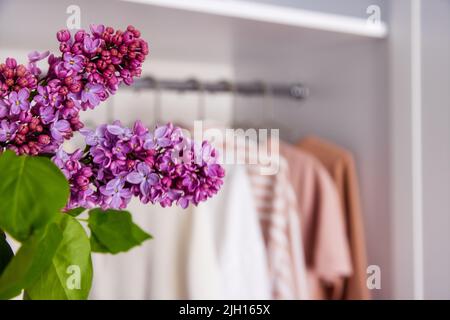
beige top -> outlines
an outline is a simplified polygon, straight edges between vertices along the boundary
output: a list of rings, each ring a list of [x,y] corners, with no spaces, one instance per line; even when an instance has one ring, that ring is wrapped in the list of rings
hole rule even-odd
[[[336,184],[342,204],[347,237],[350,247],[353,275],[345,281],[342,294],[336,297],[340,299],[370,299],[370,294],[366,284],[366,277],[367,259],[364,230],[362,210],[361,209],[359,189],[355,163],[352,155],[347,151],[326,141],[312,137],[308,137],[297,144],[304,150],[314,155],[326,168]]]
[[[297,197],[297,201],[301,215],[303,240],[308,277],[308,283],[311,299],[329,299],[336,296],[336,292],[341,292],[344,278],[352,275],[352,269],[348,244],[345,232],[342,209],[337,189],[328,173],[318,160],[297,148],[283,143],[280,148],[281,154],[287,159],[289,166],[290,180]]]

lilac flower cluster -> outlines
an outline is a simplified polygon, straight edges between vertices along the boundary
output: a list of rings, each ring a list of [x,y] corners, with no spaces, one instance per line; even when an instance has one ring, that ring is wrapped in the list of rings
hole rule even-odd
[[[142,64],[149,52],[148,45],[140,36],[140,32],[130,25],[125,32],[100,25],[91,25],[91,34],[83,30],[78,31],[73,37],[68,30],[59,31],[57,35],[62,55],[58,57],[46,53],[30,52],[28,66],[19,65],[15,59],[9,57],[0,67],[0,152],[5,149],[10,149],[19,154],[37,155],[43,153],[54,153],[65,139],[69,139],[74,133],[84,127],[79,118],[79,111],[95,107],[116,91],[120,83],[131,84],[134,77],[140,76]],[[36,63],[48,57],[48,73],[41,77],[42,72]]]
[[[85,151],[78,150],[71,154],[59,149],[53,159],[54,163],[61,169],[71,184],[71,196],[67,209],[82,207],[88,208],[99,206],[105,209],[109,208],[122,209],[126,207],[132,196],[136,196],[144,203],[159,203],[162,207],[170,206],[174,203],[185,209],[190,203],[196,205],[217,193],[223,183],[224,169],[217,163],[218,155],[208,142],[203,142],[200,146],[184,136],[181,129],[170,124],[157,127],[152,133],[138,121],[132,129],[123,126],[117,121],[112,124],[99,126],[96,130],[82,130],[87,146]]]
[[[122,82],[129,86],[135,77],[140,77],[142,65],[149,52],[148,44],[140,38],[140,32],[132,26],[128,26],[125,32],[100,25],[92,25],[89,33],[81,29],[72,36],[68,30],[62,30],[57,33],[61,55],[56,56],[47,52],[33,52],[28,55],[28,66],[20,65],[14,58],[8,58],[5,63],[0,64],[0,153],[8,148],[19,154],[33,155],[50,154],[54,162],[62,171],[69,181],[71,188],[71,194],[67,209],[78,207],[90,208],[95,207],[122,209],[126,207],[132,196],[139,197],[143,203],[159,203],[164,207],[176,203],[185,209],[190,203],[196,205],[217,193],[222,183],[224,170],[217,162],[216,151],[206,142],[199,146],[183,136],[181,129],[170,125],[158,127],[151,132],[138,121],[132,129],[124,127],[118,122],[98,127],[95,131],[84,130],[78,112],[94,108],[116,91]],[[70,154],[63,151],[61,146],[65,139],[72,137],[73,133],[81,130],[85,136],[87,148]],[[48,71],[44,76],[37,63],[48,57]]]

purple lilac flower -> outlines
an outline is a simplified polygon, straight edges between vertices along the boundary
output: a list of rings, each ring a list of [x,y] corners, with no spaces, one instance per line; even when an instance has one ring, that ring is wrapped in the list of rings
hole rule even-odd
[[[91,205],[107,208],[124,208],[132,196],[136,196],[144,203],[158,203],[164,207],[169,206],[175,203],[184,209],[191,204],[196,205],[217,193],[223,183],[224,171],[218,162],[217,152],[210,144],[205,142],[199,146],[183,136],[180,128],[175,127],[171,124],[157,128],[152,132],[145,128],[140,121],[136,122],[132,129],[126,128],[117,121],[112,125],[102,125],[94,130],[83,129],[82,133],[85,137],[87,148],[80,163],[91,169],[92,175],[89,183],[82,177],[73,182],[78,189],[71,198],[68,207]],[[57,153],[54,161],[64,164],[63,154]],[[78,190],[83,183],[90,185],[83,194]],[[153,148],[144,148],[150,139],[153,143]],[[175,157],[179,150],[183,150],[183,157]]]
[[[110,165],[112,161],[112,157],[113,157],[111,152],[101,147],[97,147],[99,148],[94,148],[91,154],[93,158],[94,163],[103,167],[104,168],[108,168]]]
[[[36,76],[41,74],[41,69],[37,67],[37,62],[38,62],[44,59],[49,55],[49,51],[44,52],[42,53],[36,52],[38,51],[34,51],[30,53],[29,52],[28,57],[29,61],[28,68],[33,75],[37,75]]]
[[[97,106],[100,102],[100,94],[104,92],[105,91],[103,86],[99,84],[87,84],[81,94],[81,98],[82,102],[86,103],[87,102],[93,107]]]
[[[90,37],[85,37],[84,40],[84,51],[88,53],[94,53],[100,45],[100,39],[94,39],[94,40]]]
[[[49,56],[50,52],[48,51],[47,51],[40,53],[38,51],[34,51],[28,54],[28,58],[30,63],[35,63],[44,59]]]
[[[52,159],[54,163],[58,166],[69,181],[70,187],[70,200],[66,207],[68,209],[75,208],[81,206],[87,208],[91,208],[96,206],[96,197],[95,186],[91,183],[90,179],[93,175],[92,169],[81,162],[83,153],[80,149],[71,154],[67,153],[60,148]]]
[[[14,139],[17,129],[17,125],[14,123],[9,123],[7,119],[6,121],[5,119],[1,121],[0,126],[0,141],[3,142]]]
[[[87,129],[83,129],[79,132],[85,136],[85,141],[88,146],[94,146],[98,145],[101,141],[101,140],[104,135],[105,126],[98,126],[95,130],[95,131]]]
[[[29,93],[28,89],[24,88],[17,92],[12,92],[9,97],[10,109],[10,113],[13,115],[17,115],[19,114],[21,110],[26,111],[28,110],[29,106],[28,97],[29,99]]]
[[[2,151],[9,148],[19,154],[36,155],[43,153],[56,153],[53,160],[69,181],[71,192],[67,209],[82,206],[88,208],[99,206],[103,208],[125,208],[132,196],[139,197],[142,202],[158,203],[164,207],[175,203],[184,208],[191,204],[196,205],[214,195],[220,188],[224,174],[223,168],[218,164],[215,150],[205,143],[199,147],[189,140],[184,138],[181,129],[170,125],[157,127],[152,133],[137,121],[132,130],[123,126],[117,121],[109,125],[102,125],[94,131],[84,131],[87,147],[85,151],[78,150],[70,155],[61,149],[62,143],[83,127],[79,115],[80,111],[95,107],[116,91],[120,83],[131,84],[134,78],[141,75],[142,65],[149,52],[148,44],[140,38],[140,31],[129,25],[125,32],[101,25],[92,25],[90,34],[80,29],[73,37],[67,29],[57,33],[61,55],[33,52],[29,56],[28,67],[18,64],[15,59],[9,58],[0,65],[0,136]],[[37,62],[47,57],[48,73],[41,77]]]
[[[105,208],[122,209],[126,208],[126,206],[130,200],[132,196],[130,189],[125,188],[125,183],[120,178],[116,178],[111,180],[104,186],[100,187],[100,192],[106,197],[102,206]]]
[[[139,184],[141,194],[145,195],[150,193],[151,187],[157,184],[160,179],[158,175],[151,170],[149,166],[145,163],[141,162],[136,166],[136,170],[128,174],[126,178],[129,183],[134,184]]]
[[[45,86],[38,86],[37,90],[38,94],[34,97],[34,101],[40,104],[45,106],[49,105],[50,101],[50,88],[49,88]]]
[[[57,109],[59,109],[62,105],[63,100],[64,100],[63,96],[59,93],[55,92],[56,93],[51,93],[49,97],[49,104],[53,107]]]
[[[63,141],[65,135],[70,132],[70,125],[68,121],[66,120],[59,120],[53,123],[52,123],[50,131],[52,136],[55,140],[59,142]]]
[[[49,106],[45,107],[44,106],[39,109],[39,114],[44,124],[49,124],[55,121],[58,117],[58,113],[53,107]]]
[[[100,24],[99,25],[95,24],[91,24],[90,27],[90,29],[93,35],[99,37],[101,37],[105,30],[105,26]]]
[[[0,118],[3,118],[7,116],[9,112],[9,104],[7,102],[0,98]]]
[[[4,119],[17,125],[17,132],[13,138],[0,145],[0,152],[9,148],[20,154],[36,155],[40,153],[54,153],[64,141],[72,136],[72,132],[78,131],[84,126],[80,119],[79,112],[96,106],[106,99],[118,89],[120,83],[131,84],[134,77],[140,76],[142,64],[149,52],[148,44],[141,38],[139,31],[130,25],[125,32],[101,25],[91,25],[91,34],[81,30],[72,36],[69,30],[62,30],[57,33],[61,55],[35,51],[28,54],[28,66],[18,64],[14,58],[7,58],[5,62],[0,64],[0,120]],[[43,75],[37,64],[48,56],[48,73]],[[120,159],[112,159],[111,168],[119,172],[124,165]],[[110,148],[115,144],[113,135],[107,134],[104,145]],[[151,164],[150,156],[146,161]],[[85,196],[76,195],[81,199]],[[57,122],[61,120],[68,122]]]
[[[64,66],[67,70],[72,70],[76,72],[80,72],[83,67],[84,58],[80,55],[75,55],[67,52],[63,54]]]

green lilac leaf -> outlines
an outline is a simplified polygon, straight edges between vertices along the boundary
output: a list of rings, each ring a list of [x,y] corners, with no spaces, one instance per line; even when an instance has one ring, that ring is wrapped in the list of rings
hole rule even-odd
[[[99,241],[94,234],[91,234],[90,240],[91,250],[92,252],[101,253],[109,253],[109,250],[102,244]]]
[[[32,235],[26,242],[24,242],[16,254],[9,263],[0,277],[0,299],[9,299],[18,296],[22,291],[22,289],[32,284],[50,265],[58,247],[62,239],[62,233],[56,223],[50,223],[45,230],[41,230]]]
[[[26,288],[26,293],[31,300],[80,300],[87,299],[91,287],[93,274],[90,243],[88,236],[80,223],[71,216],[63,214],[59,221],[59,227],[62,233],[62,240],[54,256],[50,265],[31,286]]]
[[[103,211],[100,209],[92,209],[89,213],[88,225],[91,231],[91,244],[94,243],[94,247],[91,249],[95,252],[108,252],[114,254],[127,251],[134,247],[139,245],[146,240],[152,238],[152,236],[141,229],[140,227],[133,223],[131,215],[128,211],[109,210]]]
[[[12,151],[5,151],[0,157],[0,228],[17,240],[22,242],[26,240],[37,230],[43,228],[55,218],[59,211],[63,208],[67,201],[69,196],[69,187],[68,182],[60,170],[48,158],[40,157],[16,156]]]
[[[79,208],[75,208],[67,211],[66,214],[68,214],[73,217],[76,217],[82,213],[87,209],[80,207]]]

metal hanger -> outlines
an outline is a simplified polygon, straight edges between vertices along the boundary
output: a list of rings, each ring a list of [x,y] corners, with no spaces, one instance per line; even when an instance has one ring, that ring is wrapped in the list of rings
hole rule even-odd
[[[162,91],[158,80],[154,79],[153,78],[154,84],[154,88],[153,117],[153,126],[155,127],[162,124],[161,123],[162,119],[161,118],[161,95]]]
[[[286,127],[284,123],[280,122],[275,119],[274,104],[274,95],[272,89],[268,85],[264,84],[264,90],[262,106],[263,110],[264,126],[268,129],[279,129],[280,137],[286,135],[290,129]],[[268,117],[270,118],[268,122]]]

